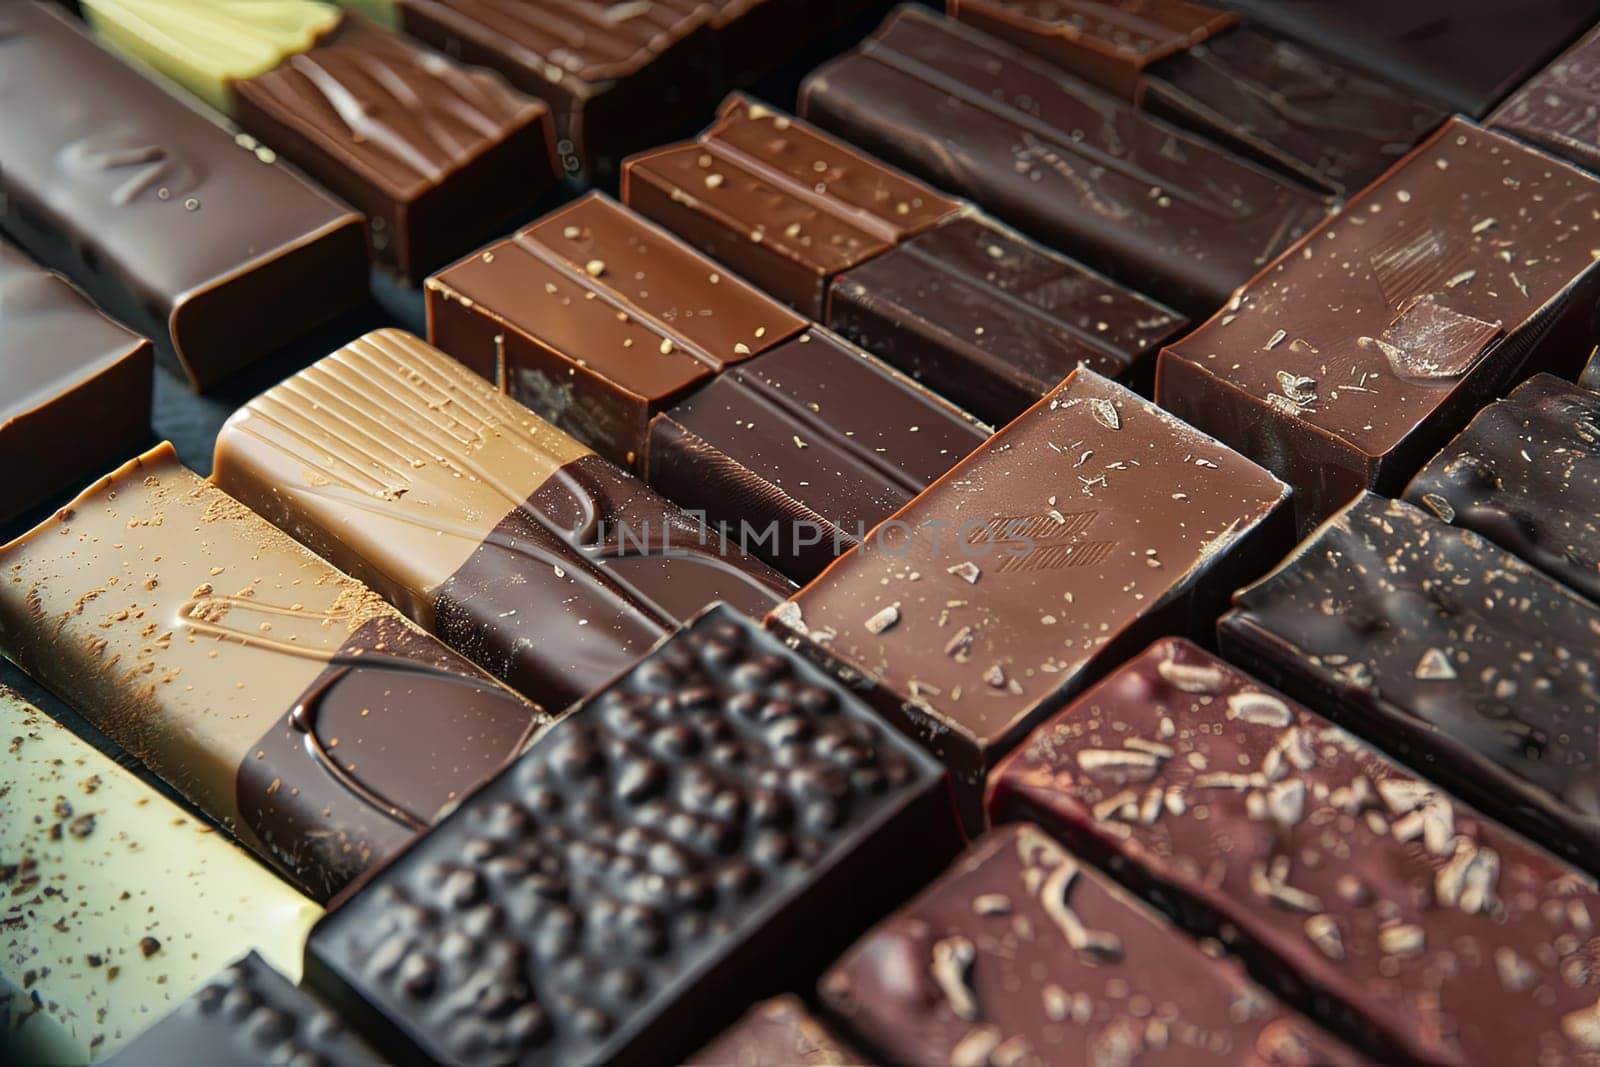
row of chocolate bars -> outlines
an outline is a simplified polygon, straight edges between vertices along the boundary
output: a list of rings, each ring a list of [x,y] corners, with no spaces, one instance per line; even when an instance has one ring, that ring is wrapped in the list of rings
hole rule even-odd
[[[1600,60],[1586,4],[1462,5],[1418,35],[1412,5],[1241,3],[1249,19],[1178,0],[951,0],[951,19],[911,6],[805,80],[798,118],[735,94],[694,140],[622,156],[859,6],[847,1],[361,0],[364,17],[309,0],[81,0],[91,28],[33,2],[0,3],[0,225],[179,361],[202,389],[366,296],[368,263],[425,285],[428,342],[395,328],[368,333],[252,400],[223,427],[207,481],[163,445],[123,465],[0,553],[0,650],[185,798],[184,809],[34,708],[0,691],[0,1060],[143,1063],[849,1063],[1600,1063],[1600,767],[1600,366],[1582,367],[1599,336]],[[152,344],[103,316],[68,283],[0,244],[0,516],[135,452],[148,432]],[[618,169],[622,202],[593,192],[450,264],[520,208]],[[177,92],[229,113],[226,130]]]

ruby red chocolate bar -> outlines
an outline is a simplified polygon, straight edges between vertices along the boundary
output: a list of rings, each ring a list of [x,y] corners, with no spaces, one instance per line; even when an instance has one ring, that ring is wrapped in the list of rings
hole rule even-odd
[[[1541,373],[1480,412],[1468,427],[1422,470],[1406,489],[1405,499],[1433,512],[1441,520],[1475,531],[1600,604],[1600,395],[1547,374]]]
[[[516,754],[545,718],[538,710],[420,631],[379,598],[180,465],[165,443],[102,479],[50,521],[0,550],[0,650],[318,901],[327,899],[353,877],[401,845]]]
[[[1327,522],[1271,574],[1235,595],[1235,609],[1218,622],[1222,653],[1259,677],[1414,765],[1422,765],[1443,785],[1552,850],[1591,870],[1600,868],[1600,785],[1593,748],[1579,740],[1592,735],[1600,702],[1600,608],[1472,532],[1447,525],[1412,505],[1364,494]]]
[[[990,438],[990,429],[827,332],[814,329],[725,371],[698,392],[655,417],[651,426],[647,479],[665,496],[704,515],[727,536],[766,559],[796,581],[807,582],[838,555]]]
[[[221,488],[393,603],[422,627],[545,707],[562,708],[598,688],[630,665],[666,633],[716,599],[758,617],[794,588],[782,577],[713,534],[642,484],[500,393],[469,370],[407,333],[387,329],[366,335],[253,400],[230,419],[219,434],[213,478]]]
[[[1058,68],[960,23],[906,5],[858,47],[812,73],[801,88],[801,116],[952,193],[962,195],[1036,239],[1069,252],[1089,265],[1192,316],[1204,316],[1225,302],[1233,290],[1324,217],[1324,200],[1203,140],[1160,122]]]
[[[1184,331],[1186,318],[980,215],[954,218],[836,277],[828,293],[828,323],[834,330],[990,423],[1002,426],[1050,391],[1076,366],[1083,365],[1106,376],[1149,381],[1159,345]]]
[[[980,794],[985,772],[1039,721],[1107,668],[1163,632],[1208,633],[1231,592],[1285,553],[1292,542],[1286,486],[1257,465],[1113,382],[1082,369],[872,532],[864,544],[842,557],[771,617],[810,638],[800,646],[853,676],[874,705],[951,766],[969,826],[981,825]]]
[[[15,247],[0,239],[0,421],[0,522],[12,517],[83,476],[136,449],[149,434],[153,364],[152,344],[104,315],[59,275],[44,270]]]
[[[854,935],[946,863],[957,845],[943,773],[826,676],[738,614],[717,606],[667,640],[639,664],[551,727],[524,756],[373,877],[314,930],[307,957],[308,983],[355,1023],[384,1020],[383,1052],[398,1062],[561,1064],[578,1062],[675,1063],[711,1038],[754,1000],[808,982]]]
[[[802,1064],[806,1067],[826,1067],[866,1063],[865,1059],[838,1038],[819,1020],[812,1016],[800,999],[793,995],[785,995],[756,1005],[713,1041],[688,1059],[687,1063],[718,1067],[733,1065],[769,1065]]]
[[[1205,325],[1163,351],[1158,368],[1157,400],[1174,413],[1263,462],[1296,488],[1296,512],[1306,530],[1368,487],[1393,495],[1479,408],[1529,370],[1573,360],[1596,340],[1592,311],[1600,292],[1600,270],[1591,251],[1600,246],[1600,180],[1495,133],[1456,118],[1248,285]]]
[[[1595,1051],[1596,991],[1587,949],[1600,896],[1592,879],[1469,808],[1329,723],[1186,641],[1164,638],[1038,728],[992,775],[988,806],[992,819],[1037,821],[1078,854],[1092,859],[1199,934],[1222,937],[1267,985],[1358,1040],[1383,1062],[1454,1064],[1521,1062],[1532,1049],[1554,1062],[1581,1060]]]
[[[180,361],[195,388],[205,388],[367,297],[367,269],[360,217],[264,154],[241,146],[232,135],[99,47],[68,17],[37,4],[19,2],[0,11],[0,113],[0,225],[41,262],[68,275],[112,315],[155,340]]]
[[[1201,946],[1031,825],[1000,827],[981,838],[936,882],[861,939],[822,979],[819,992],[828,1015],[880,1062],[902,1064],[1044,1063],[1064,1067],[1099,1067],[1108,1063],[1301,1065],[1359,1063],[1355,1054],[1246,978],[1237,960],[1202,950]]]
[[[543,218],[510,238],[488,246],[427,280],[429,340],[616,464],[632,468],[643,461],[650,417],[728,366],[773,347],[804,329],[805,321],[635,213],[596,192]]]
[[[1547,67],[1516,90],[1485,120],[1488,126],[1519,137],[1591,171],[1600,171],[1600,28],[1591,31]]]

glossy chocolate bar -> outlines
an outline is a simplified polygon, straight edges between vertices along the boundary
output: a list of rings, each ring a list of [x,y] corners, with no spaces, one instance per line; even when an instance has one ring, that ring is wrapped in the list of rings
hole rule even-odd
[[[1600,172],[1600,29],[1592,30],[1552,63],[1509,96],[1486,120],[1486,125],[1521,138],[1587,169]]]
[[[250,402],[219,433],[213,479],[225,491],[376,591],[441,640],[547,708],[561,709],[611,680],[678,624],[718,599],[758,617],[794,588],[781,576],[733,548],[639,482],[506,397],[464,367],[407,333],[388,329],[366,335]]]
[[[232,959],[252,949],[260,950],[287,972],[298,976],[306,935],[323,910],[183,809],[4,686],[0,686],[0,1003],[0,1060],[10,1064],[88,1063],[111,1055]]]
[[[1365,493],[1331,519],[1271,574],[1235,595],[1235,609],[1218,622],[1222,652],[1270,683],[1412,764],[1494,816],[1589,870],[1600,868],[1600,776],[1591,744],[1600,702],[1600,608],[1470,531],[1446,525],[1414,506]]]
[[[181,466],[166,443],[101,479],[50,521],[0,550],[0,650],[312,896],[325,901],[354,876],[401,845],[515,755],[545,719],[538,710],[416,628],[373,592],[299,546],[262,518]]]
[[[993,425],[1004,425],[1051,390],[1080,364],[1107,376],[1147,382],[1153,377],[1155,351],[1187,327],[1184,317],[980,215],[955,218],[835,278],[828,295],[828,325],[869,351]]]
[[[150,424],[153,359],[151,343],[102,314],[61,276],[45,271],[15,247],[0,239],[0,388],[0,502],[0,523],[73,482],[132,452],[147,439]]]
[[[1039,822],[1075,852],[1117,872],[1122,881],[1200,935],[1221,937],[1267,984],[1360,1042],[1381,1062],[1456,1064],[1522,1062],[1531,1049],[1553,1062],[1579,1061],[1596,1050],[1596,1007],[1588,948],[1600,897],[1593,880],[1396,765],[1330,723],[1183,640],[1159,641],[1035,731],[992,777],[988,806],[992,819]]]
[[[806,322],[655,225],[595,192],[427,279],[429,341],[491,381],[500,383],[510,395],[616,464],[633,468],[643,461],[650,417],[726,367],[764,351],[798,333]]]
[[[671,499],[702,514],[732,540],[768,560],[795,581],[805,582],[984,442],[993,431],[825,330],[810,330],[724,372],[693,395],[654,417],[646,471],[650,484]]]
[[[955,21],[906,5],[856,49],[811,73],[801,90],[801,116],[946,190],[968,197],[1025,233],[1195,317],[1208,314],[1227,300],[1232,291],[1325,216],[1324,200],[1199,138],[1162,123],[1042,60]]]
[[[981,838],[936,882],[865,936],[824,976],[819,988],[826,1011],[881,1062],[900,1064],[1050,1064],[1056,1067],[1097,1067],[1113,1063],[1151,1065],[1242,1064],[1333,1064],[1361,1062],[1353,1053],[1245,978],[1238,961],[1209,952],[1031,825],[1001,827]]]
[[[754,1006],[736,1023],[685,1062],[706,1067],[758,1067],[762,1065],[803,1065],[807,1067],[839,1067],[867,1062],[861,1055],[850,1048],[809,1012],[803,1002],[795,995],[785,995]]]
[[[771,616],[809,638],[801,646],[850,674],[875,706],[951,766],[969,827],[982,825],[978,810],[984,773],[1041,719],[1106,669],[1162,632],[1207,633],[1230,592],[1277,560],[1291,543],[1287,487],[1252,462],[1111,381],[1082,369],[916,498]]]
[[[1261,461],[1296,488],[1296,512],[1306,530],[1368,487],[1391,495],[1486,402],[1530,370],[1572,362],[1596,340],[1593,309],[1600,292],[1594,249],[1600,246],[1600,179],[1463,120],[1453,119],[1402,163],[1251,282],[1205,325],[1163,351],[1158,367],[1157,400],[1174,413]]]
[[[672,1063],[707,1041],[754,1000],[809,981],[849,938],[947,862],[956,845],[944,776],[933,763],[827,678],[735,612],[718,606],[672,637],[634,668],[553,726],[520,760],[377,874],[314,931],[307,957],[308,982],[352,1020],[381,1019],[394,1028],[381,1050],[399,1062],[492,1063]]]
[[[155,340],[180,361],[195,388],[204,388],[367,297],[367,269],[360,216],[273,161],[273,155],[249,148],[97,45],[66,16],[30,2],[0,9],[0,168],[0,225],[44,264],[63,271],[112,315]]]

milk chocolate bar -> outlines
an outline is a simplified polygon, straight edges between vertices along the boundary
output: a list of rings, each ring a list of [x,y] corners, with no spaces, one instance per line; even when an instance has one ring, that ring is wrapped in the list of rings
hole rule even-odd
[[[1333,725],[1184,640],[1157,642],[1042,726],[994,773],[988,798],[992,819],[1037,821],[1077,853],[1117,872],[1122,881],[1200,935],[1217,937],[1245,958],[1265,983],[1359,1041],[1381,1062],[1469,1064],[1520,1061],[1533,1048],[1557,1062],[1593,1053],[1590,1021],[1598,1018],[1586,947],[1600,897],[1593,880],[1417,777]]]
[[[799,1064],[809,1067],[831,1067],[866,1063],[865,1059],[835,1036],[823,1023],[812,1015],[797,996],[785,995],[756,1005],[716,1039],[685,1062],[710,1067]]]
[[[87,1063],[108,1057],[198,987],[219,967],[253,948],[287,972],[298,977],[304,942],[321,909],[142,780],[0,685],[0,910],[0,1059],[8,1063]]]
[[[837,276],[829,290],[827,315],[830,327],[987,422],[1003,426],[1049,391],[1080,364],[1106,376],[1146,382],[1153,378],[1155,353],[1163,342],[1183,332],[1188,322],[1181,315],[980,215],[957,217]]]
[[[1236,960],[1210,953],[1031,825],[998,828],[977,841],[939,880],[864,937],[824,976],[819,989],[827,1013],[882,1062],[909,1064],[1045,1063],[1067,1067],[1107,1064],[1336,1064],[1361,1062],[1355,1054],[1247,979]]]
[[[410,334],[385,329],[367,335],[249,402],[219,433],[213,478],[219,487],[379,593],[440,639],[547,708],[561,709],[612,679],[678,624],[720,598],[757,617],[793,589],[781,576],[738,551],[639,482],[498,392],[488,383]]]
[[[302,548],[265,521],[179,464],[170,444],[163,444],[97,482],[50,521],[0,550],[0,650],[318,901],[327,899],[355,875],[398,847],[521,750],[545,716],[411,624],[373,592]]]
[[[643,461],[650,417],[726,367],[767,350],[804,329],[805,321],[654,225],[597,192],[547,216],[508,239],[488,246],[426,281],[429,340],[491,381],[499,382],[510,395],[616,464],[634,468]]]
[[[1596,337],[1591,317],[1600,287],[1593,249],[1600,246],[1600,179],[1461,119],[1453,119],[1427,142],[1254,280],[1202,327],[1163,351],[1158,367],[1157,400],[1169,410],[1263,462],[1296,488],[1296,511],[1307,530],[1367,487],[1391,495],[1486,402],[1531,369],[1560,366],[1589,351]]]
[[[1110,666],[1163,632],[1207,633],[1230,592],[1281,556],[1291,543],[1287,487],[1252,462],[1111,381],[1082,369],[877,528],[771,617],[807,637],[800,646],[849,675],[881,712],[924,743],[952,769],[969,827],[981,825],[980,794],[985,772],[1039,721]]]
[[[8,118],[0,128],[0,225],[41,262],[68,275],[113,316],[161,344],[200,390],[367,298],[367,269],[360,216],[276,163],[273,154],[249,148],[97,45],[67,17],[38,4],[20,3],[0,9],[0,109]]]
[[[1218,622],[1222,653],[1261,678],[1410,763],[1425,765],[1431,777],[1549,849],[1592,871],[1600,867],[1600,779],[1591,747],[1576,740],[1592,735],[1600,702],[1600,668],[1596,656],[1600,608],[1474,533],[1446,525],[1416,507],[1365,493],[1327,522],[1272,573],[1235,596],[1235,609]]]
[[[675,1063],[712,1037],[752,1001],[806,983],[862,928],[949,860],[956,842],[943,775],[934,764],[829,679],[738,614],[717,606],[661,645],[638,665],[556,724],[517,762],[379,872],[314,930],[307,955],[307,983],[354,1021],[383,1019],[393,1028],[380,1050],[398,1062],[497,1063]]]
[[[62,277],[41,268],[19,250],[0,238],[0,382],[0,472],[0,523],[14,516],[77,479],[136,449],[149,434],[153,364],[152,344],[101,313]]]
[[[714,525],[796,581],[803,583],[987,440],[992,430],[824,330],[811,330],[725,371],[696,393],[653,419],[646,474],[651,485],[674,501],[703,513]]]
[[[1593,172],[1600,171],[1600,28],[1589,32],[1562,55],[1509,96],[1486,120],[1486,125],[1520,138]]]
[[[811,73],[801,89],[801,116],[948,191],[964,196],[1043,243],[1063,249],[1095,268],[1192,316],[1204,316],[1326,214],[1325,200],[1200,139],[1155,120],[1063,70],[962,24],[905,5],[856,49]]]
[[[176,80],[237,120],[267,151],[280,154],[367,215],[370,251],[377,262],[409,284],[492,236],[506,218],[532,205],[555,181],[554,137],[548,106],[515,90],[493,71],[466,67],[354,13],[344,16],[318,0],[87,0],[85,13],[101,38]]]

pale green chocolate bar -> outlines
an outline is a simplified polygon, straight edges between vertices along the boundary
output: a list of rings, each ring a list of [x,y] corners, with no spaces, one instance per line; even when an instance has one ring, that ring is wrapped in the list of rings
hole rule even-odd
[[[323,910],[220,835],[4,686],[0,686],[0,1063],[80,1064],[102,1060],[174,1008],[216,973],[254,948],[288,977],[298,981],[306,937]]]

